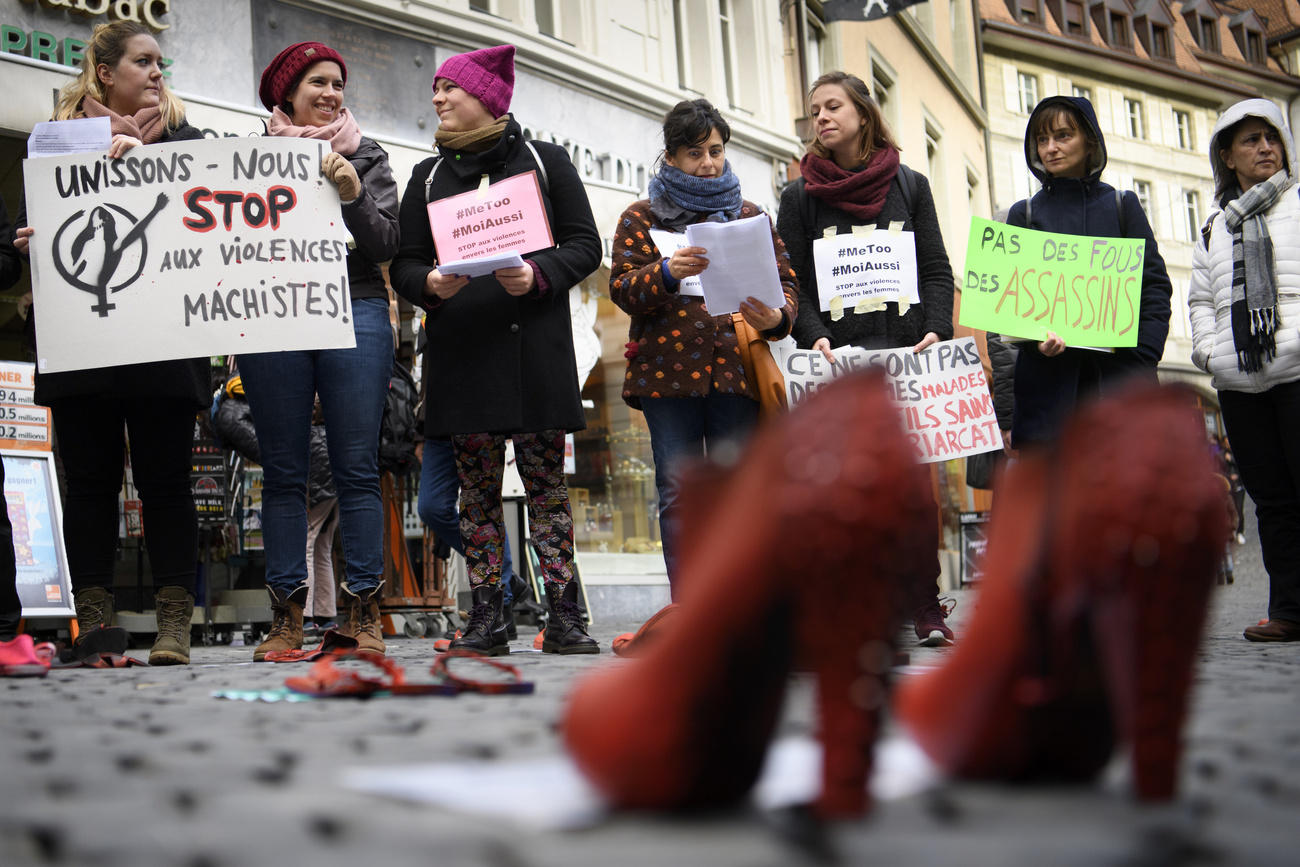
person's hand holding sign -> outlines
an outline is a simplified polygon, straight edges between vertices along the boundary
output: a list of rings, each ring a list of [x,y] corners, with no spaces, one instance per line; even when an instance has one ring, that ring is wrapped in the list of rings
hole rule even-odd
[[[927,332],[919,343],[913,347],[913,353],[920,353],[934,344],[940,342],[940,338],[936,332]]]
[[[1038,345],[1039,352],[1046,357],[1054,357],[1062,354],[1066,347],[1064,341],[1054,333],[1049,331],[1045,340],[1041,341]]]
[[[347,204],[357,199],[361,192],[361,184],[356,170],[347,158],[336,152],[331,151],[322,159],[321,168],[322,172],[338,189],[340,203]]]
[[[441,300],[447,300],[459,292],[469,281],[468,277],[453,275],[444,275],[436,268],[429,272],[426,278],[425,293],[436,297]]]
[[[30,239],[34,232],[33,227],[23,227],[17,229],[13,240],[13,244],[16,250],[24,256],[29,255]]]
[[[532,267],[526,264],[522,266],[498,269],[492,273],[508,294],[516,297],[524,295],[530,291],[535,285],[535,277]]]
[[[675,279],[680,281],[690,277],[697,276],[708,268],[709,261],[705,257],[707,250],[701,247],[686,246],[676,250],[668,261],[666,267],[670,275]]]
[[[121,133],[113,135],[107,154],[110,159],[117,159],[123,156],[134,147],[141,146],[142,142],[137,138],[127,135]]]
[[[747,322],[759,332],[767,331],[779,326],[782,320],[782,311],[772,308],[750,295],[741,305],[740,311]]]

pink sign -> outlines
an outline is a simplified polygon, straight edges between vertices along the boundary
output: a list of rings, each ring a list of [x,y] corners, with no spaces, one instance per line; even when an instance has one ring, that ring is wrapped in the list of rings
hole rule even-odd
[[[431,202],[427,206],[432,234],[438,258],[443,263],[511,252],[525,254],[550,247],[554,244],[542,199],[536,172],[530,171],[465,193]]]

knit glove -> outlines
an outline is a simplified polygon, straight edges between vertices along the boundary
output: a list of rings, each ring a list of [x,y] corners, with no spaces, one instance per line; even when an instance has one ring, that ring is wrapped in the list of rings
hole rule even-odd
[[[349,203],[357,199],[361,192],[361,183],[356,170],[346,158],[336,152],[331,151],[322,159],[322,171],[329,180],[337,186],[340,200],[344,204]]]

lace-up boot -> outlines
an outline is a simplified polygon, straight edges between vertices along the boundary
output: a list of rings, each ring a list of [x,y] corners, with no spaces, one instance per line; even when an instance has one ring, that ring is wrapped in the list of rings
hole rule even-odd
[[[472,593],[473,602],[469,616],[469,620],[461,635],[450,643],[449,650],[463,650],[490,656],[509,654],[507,631],[502,614],[502,592],[500,586],[486,583],[473,588]]]
[[[275,590],[268,587],[268,593],[271,599],[272,621],[270,630],[265,640],[255,649],[254,661],[263,661],[267,653],[274,651],[293,650],[301,649],[303,641],[303,613],[307,592],[306,586],[300,586],[287,595],[281,595]]]
[[[592,654],[599,653],[598,643],[588,635],[585,618],[576,601],[578,585],[571,579],[562,589],[548,583],[545,589],[550,612],[550,617],[545,633],[542,649],[544,653],[573,654]]]
[[[190,660],[191,625],[194,603],[193,595],[180,586],[169,586],[158,589],[155,599],[155,606],[157,625],[157,635],[149,656],[149,665],[188,665]]]
[[[107,588],[93,587],[78,591],[74,595],[74,600],[79,636],[84,636],[96,629],[111,626],[114,618],[114,597]]]
[[[387,651],[383,640],[381,616],[378,603],[379,591],[378,587],[356,592],[352,591],[345,583],[341,597],[344,609],[338,632],[353,638],[358,642],[358,649],[383,654]]]

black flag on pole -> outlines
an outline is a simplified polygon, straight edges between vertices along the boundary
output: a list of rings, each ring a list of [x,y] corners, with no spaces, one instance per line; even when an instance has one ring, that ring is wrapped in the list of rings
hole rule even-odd
[[[922,0],[826,0],[823,4],[823,21],[830,22],[840,20],[867,21],[874,20],[896,14],[908,6],[913,5]]]

